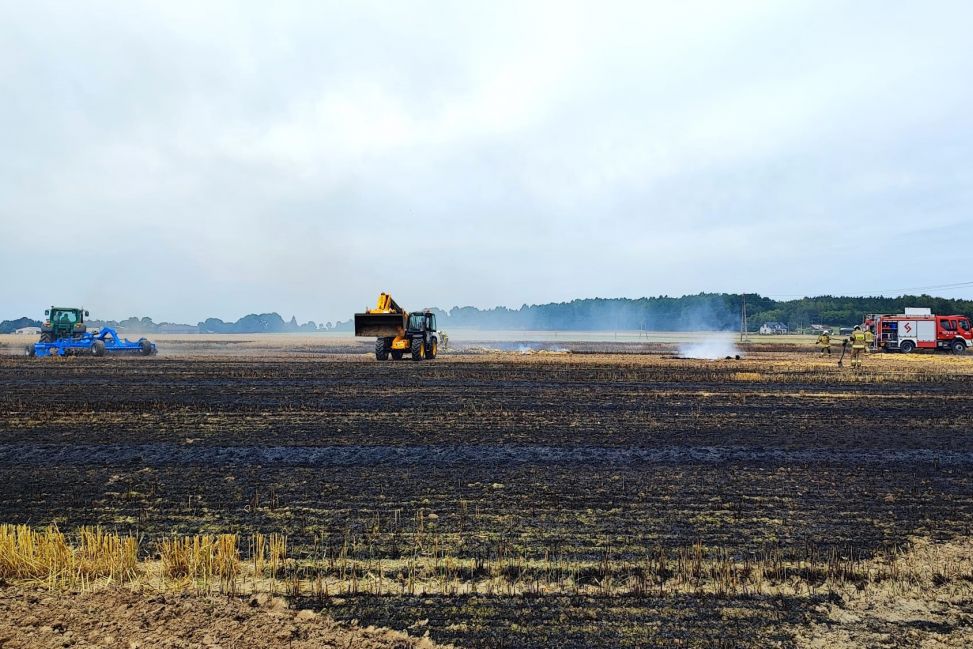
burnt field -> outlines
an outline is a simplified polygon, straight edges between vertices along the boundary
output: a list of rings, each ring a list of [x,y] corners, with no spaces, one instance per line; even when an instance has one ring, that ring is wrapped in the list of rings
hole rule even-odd
[[[315,577],[330,585],[313,600],[336,617],[401,629],[428,630],[432,639],[471,646],[794,646],[803,628],[822,622],[822,606],[841,598],[828,580],[862,584],[872,577],[865,563],[921,540],[944,544],[968,538],[973,522],[973,358],[871,356],[861,374],[794,352],[760,352],[742,360],[698,361],[646,355],[508,354],[453,355],[428,363],[379,363],[357,354],[295,352],[117,359],[34,360],[0,356],[0,522],[71,527],[96,524],[154,539],[168,535],[224,532],[286,534],[294,579]],[[879,632],[907,641],[908,624],[885,619]]]

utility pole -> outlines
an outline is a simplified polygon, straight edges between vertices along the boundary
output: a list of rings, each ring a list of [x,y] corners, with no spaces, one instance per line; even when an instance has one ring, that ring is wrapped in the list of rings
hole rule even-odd
[[[741,321],[740,342],[746,342],[747,326],[747,318],[746,299],[746,295],[742,293],[741,317]]]

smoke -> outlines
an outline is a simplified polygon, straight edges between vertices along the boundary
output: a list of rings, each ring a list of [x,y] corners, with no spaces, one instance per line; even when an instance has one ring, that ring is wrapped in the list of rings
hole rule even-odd
[[[558,354],[563,354],[570,353],[569,349],[555,345],[543,345],[531,346],[523,344],[519,344],[517,348],[517,352],[522,355],[553,353]]]
[[[735,344],[728,338],[719,338],[697,343],[686,343],[679,346],[679,356],[683,358],[706,359],[714,360],[729,357],[735,357],[740,353]]]

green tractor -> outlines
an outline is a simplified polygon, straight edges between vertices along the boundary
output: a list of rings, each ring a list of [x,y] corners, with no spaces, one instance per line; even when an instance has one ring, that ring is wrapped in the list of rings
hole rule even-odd
[[[79,308],[57,307],[53,306],[45,312],[46,318],[41,328],[40,342],[53,342],[67,338],[82,338],[86,332],[84,318],[89,315],[88,311]]]

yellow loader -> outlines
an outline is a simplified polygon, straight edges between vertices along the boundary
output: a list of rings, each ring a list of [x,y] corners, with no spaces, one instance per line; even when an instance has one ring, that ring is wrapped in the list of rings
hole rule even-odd
[[[387,360],[390,356],[394,360],[401,360],[406,353],[410,354],[413,361],[437,358],[439,342],[436,325],[436,315],[427,311],[410,313],[401,308],[387,292],[379,295],[376,307],[355,315],[355,336],[376,337],[375,352],[376,360]]]

